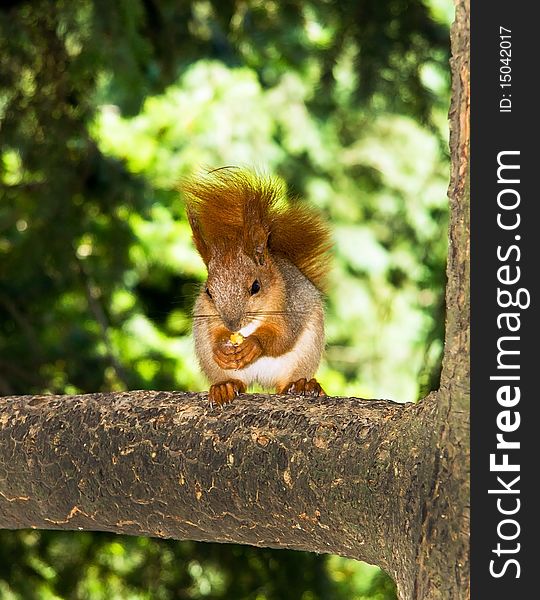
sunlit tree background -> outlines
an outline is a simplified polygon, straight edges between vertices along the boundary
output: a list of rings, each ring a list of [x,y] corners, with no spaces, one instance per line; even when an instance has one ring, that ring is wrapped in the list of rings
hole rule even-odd
[[[452,0],[115,0],[2,2],[0,13],[0,394],[71,393],[131,389],[201,390],[205,388],[191,351],[190,307],[206,272],[193,248],[178,184],[182,177],[207,168],[232,165],[253,167],[284,178],[292,195],[306,198],[326,215],[334,231],[334,264],[327,306],[327,352],[319,374],[323,387],[331,394],[413,401],[438,385],[443,333],[448,178],[449,26],[453,17]],[[234,546],[120,537],[104,533],[0,532],[0,599],[304,599],[394,599],[393,583],[377,569],[342,558]]]

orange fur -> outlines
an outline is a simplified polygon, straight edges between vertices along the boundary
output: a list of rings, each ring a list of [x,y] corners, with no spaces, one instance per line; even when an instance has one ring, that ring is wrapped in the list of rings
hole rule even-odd
[[[272,323],[268,322],[260,326],[253,335],[256,336],[263,349],[265,356],[279,356],[290,350],[294,344],[294,339],[287,330],[285,323],[281,322]]]
[[[242,247],[246,254],[264,261],[267,254],[283,256],[295,265],[319,290],[324,291],[329,267],[329,252],[331,245],[329,229],[316,211],[305,204],[287,198],[284,185],[277,179],[234,168],[216,170],[196,179],[185,182],[182,188],[187,197],[187,209],[196,248],[207,265],[214,254],[222,257],[236,252]]]

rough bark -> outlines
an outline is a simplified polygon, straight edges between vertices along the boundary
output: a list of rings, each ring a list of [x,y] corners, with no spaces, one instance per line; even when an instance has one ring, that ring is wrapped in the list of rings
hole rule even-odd
[[[147,391],[77,396],[29,396],[0,398],[0,528],[84,529],[195,540],[226,542],[334,553],[372,562],[384,568],[397,582],[400,599],[462,599],[468,597],[468,538],[469,266],[468,113],[469,99],[468,0],[457,0],[457,21],[452,33],[453,101],[451,111],[451,146],[453,165],[450,193],[451,214],[447,296],[447,332],[441,388],[417,405],[343,398],[307,399],[264,395],[244,396],[222,410],[208,408],[205,395]]]
[[[450,147],[452,159],[452,169],[449,189],[450,211],[449,244],[446,299],[447,311],[444,358],[440,389],[437,393],[437,443],[434,449],[437,459],[433,488],[425,508],[426,519],[418,556],[419,566],[416,577],[414,598],[447,599],[464,599],[470,597],[469,568],[470,439],[469,432],[470,384],[470,297],[470,189],[469,185],[470,115],[470,74],[469,57],[470,43],[470,0],[456,0],[456,19],[451,33],[452,49],[452,101],[450,111]]]
[[[341,398],[325,398],[312,401],[280,396],[248,396],[223,409],[209,409],[206,395],[146,391],[64,397],[60,396],[16,397],[3,399],[0,420],[0,528],[88,529],[206,541],[230,542],[335,553],[379,564],[400,582],[404,597],[410,597],[424,507],[432,486],[434,464],[432,426],[437,407],[434,397],[419,405]]]

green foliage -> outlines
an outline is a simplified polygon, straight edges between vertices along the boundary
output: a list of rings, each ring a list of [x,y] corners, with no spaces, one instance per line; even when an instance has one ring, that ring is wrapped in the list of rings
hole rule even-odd
[[[255,550],[245,546],[185,542],[181,544],[172,541],[98,533],[80,533],[24,531],[20,533],[4,532],[0,549],[0,559],[3,566],[0,579],[0,599],[5,600],[56,600],[62,598],[101,600],[247,599],[252,600],[312,600],[327,598],[334,600],[391,600],[396,597],[393,584],[379,569],[339,557],[326,557],[291,551]],[[13,561],[13,556],[21,556],[23,560]]]
[[[323,125],[308,109],[316,90],[297,73],[286,73],[276,85],[265,90],[252,70],[244,67],[230,68],[217,61],[200,61],[189,67],[176,85],[170,85],[162,95],[148,97],[137,117],[123,119],[116,106],[102,106],[90,129],[103,153],[122,160],[133,174],[144,176],[161,200],[154,203],[146,220],[134,213],[131,226],[146,252],[137,263],[137,280],[148,281],[148,274],[188,272],[202,280],[205,274],[202,262],[195,259],[187,225],[175,188],[181,176],[195,172],[203,165],[251,165],[275,173],[287,174],[291,162],[304,161],[309,175],[296,176],[293,192],[308,198],[328,214],[335,234],[335,267],[332,290],[328,300],[328,351],[321,378],[324,386],[338,394],[415,400],[419,390],[419,373],[435,369],[441,350],[440,335],[425,344],[441,317],[441,275],[446,247],[441,231],[445,225],[447,170],[439,150],[439,141],[433,133],[406,115],[368,114],[363,107],[330,115]],[[358,124],[358,135],[347,142],[339,132],[353,120]],[[176,314],[184,323],[187,314]]]
[[[189,315],[193,298],[206,273],[194,250],[177,185],[181,177],[203,168],[230,164],[252,166],[282,177],[292,192],[319,206],[333,226],[336,256],[327,306],[327,353],[319,374],[324,387],[333,394],[413,400],[437,386],[443,337],[448,168],[446,118],[448,106],[448,24],[452,16],[451,0],[273,1],[84,0],[48,2],[5,2],[0,13],[0,394],[65,393],[144,388],[205,389],[191,350]],[[4,532],[0,541],[0,598],[334,598],[391,598],[395,592],[386,577],[352,561],[297,553],[86,534]]]

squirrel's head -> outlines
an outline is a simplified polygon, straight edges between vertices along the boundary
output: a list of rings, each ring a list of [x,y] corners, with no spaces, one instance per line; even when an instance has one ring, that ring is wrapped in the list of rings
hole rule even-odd
[[[208,276],[203,295],[204,301],[211,311],[212,307],[219,315],[226,328],[232,332],[240,332],[247,337],[251,332],[251,328],[267,318],[269,313],[279,310],[282,303],[283,285],[279,272],[268,254],[264,245],[260,244],[252,253],[240,246],[234,251],[215,251],[208,261]]]
[[[328,229],[317,213],[301,203],[288,201],[284,184],[281,180],[232,167],[222,167],[198,178],[185,181],[182,187],[186,200],[187,214],[192,231],[194,243],[208,270],[207,292],[200,297],[210,315],[218,314],[229,331],[243,333],[252,325],[268,316],[284,309],[285,303],[284,281],[274,259],[279,256],[294,264],[302,274],[316,286],[322,289],[327,270],[327,255],[331,244]]]

